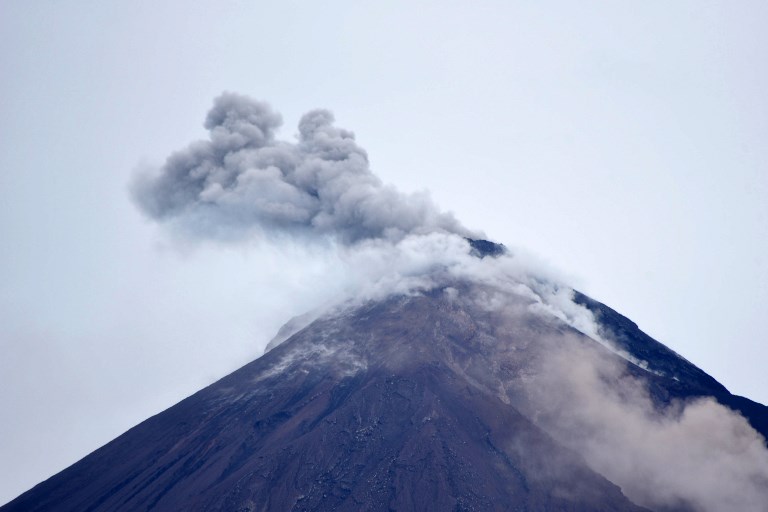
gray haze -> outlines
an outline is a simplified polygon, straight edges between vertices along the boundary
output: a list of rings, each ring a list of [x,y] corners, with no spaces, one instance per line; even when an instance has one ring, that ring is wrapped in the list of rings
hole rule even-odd
[[[180,219],[187,231],[209,236],[252,234],[255,228],[280,232],[313,232],[330,235],[344,244],[370,238],[397,240],[410,233],[426,233],[437,230],[465,235],[471,234],[459,225],[450,214],[439,213],[426,194],[403,194],[390,186],[386,186],[370,171],[366,152],[356,144],[353,133],[333,126],[334,117],[328,110],[312,110],[299,120],[299,138],[297,143],[275,140],[275,132],[283,120],[269,105],[238,94],[225,93],[215,99],[204,125],[210,134],[209,140],[196,142],[170,156],[158,174],[139,177],[133,187],[135,199],[146,213],[157,220]]]
[[[734,392],[768,403],[768,324],[763,320],[768,303],[768,112],[767,5],[764,1],[530,2],[352,2],[137,1],[129,2],[0,1],[0,416],[0,501],[6,501],[160,410],[258,356],[284,321],[328,301],[369,276],[343,259],[364,257],[269,236],[233,244],[169,242],[167,233],[138,212],[126,189],[138,166],[151,174],[161,169],[170,152],[211,136],[200,126],[213,98],[228,90],[268,100],[283,111],[285,126],[277,138],[294,143],[300,115],[318,107],[332,108],[341,126],[353,128],[375,174],[407,195],[424,189],[468,226],[483,228],[493,239],[545,255],[547,264],[569,273],[563,280],[632,318],[641,328],[711,374]],[[236,223],[215,237],[244,237]],[[163,221],[183,227],[186,217],[176,215]],[[388,263],[371,249],[365,261]]]
[[[498,390],[500,399],[518,407],[562,444],[578,452],[592,468],[620,487],[623,493],[636,503],[654,510],[689,509],[704,512],[742,511],[747,512],[768,512],[768,449],[765,439],[739,414],[709,398],[679,401],[662,406],[652,400],[645,377],[656,371],[624,352],[615,350],[609,340],[601,339],[595,334],[602,330],[590,310],[573,303],[571,291],[561,288],[562,293],[542,283],[542,275],[528,275],[506,255],[487,270],[485,261],[451,275],[470,280],[475,284],[465,296],[454,296],[453,300],[478,305],[497,315],[491,322],[499,328],[498,350],[487,371],[491,374],[499,367],[515,367],[515,353],[536,344],[540,349],[525,357],[527,366],[512,374],[501,372],[488,384]],[[544,330],[558,334],[519,334],[531,320],[532,313],[550,323],[555,316],[590,337],[595,343],[561,329]],[[630,374],[626,361],[646,371]],[[526,399],[519,398],[521,388]]]
[[[663,411],[654,406],[645,385],[640,379],[627,374],[619,364],[593,348],[570,344],[549,353],[529,388],[537,406],[538,422],[552,433],[555,438],[582,454],[592,467],[622,488],[622,492],[635,502],[653,509],[675,508],[686,505],[703,512],[719,512],[733,510],[748,512],[764,512],[768,510],[768,451],[765,439],[741,416],[711,399],[701,399],[686,403],[674,403]]]

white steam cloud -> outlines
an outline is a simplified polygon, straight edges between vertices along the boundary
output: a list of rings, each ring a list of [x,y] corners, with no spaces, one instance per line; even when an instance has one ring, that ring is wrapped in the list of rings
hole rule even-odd
[[[159,221],[176,220],[187,229],[204,236],[245,236],[257,231],[276,231],[282,233],[313,233],[328,236],[346,245],[365,239],[384,239],[397,240],[408,234],[446,232],[469,236],[470,232],[461,226],[451,214],[440,212],[426,194],[404,194],[382,182],[370,169],[366,152],[356,143],[353,132],[335,127],[333,115],[325,110],[313,110],[300,118],[298,143],[275,140],[275,132],[282,123],[281,116],[264,103],[234,93],[225,93],[215,99],[205,121],[211,137],[172,154],[156,175],[139,175],[132,187],[134,198],[146,214]]]

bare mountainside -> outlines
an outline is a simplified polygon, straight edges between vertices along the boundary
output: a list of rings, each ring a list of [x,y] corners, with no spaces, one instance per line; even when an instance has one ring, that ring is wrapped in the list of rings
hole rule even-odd
[[[262,357],[146,421],[1,508],[2,511],[523,510],[526,511],[706,510],[724,491],[731,503],[761,511],[748,484],[730,494],[723,490],[713,499],[691,482],[678,481],[671,491],[663,483],[676,478],[663,454],[648,458],[658,444],[671,434],[660,431],[648,440],[637,434],[637,447],[628,442],[633,425],[651,431],[666,421],[676,433],[694,413],[707,413],[727,437],[730,429],[746,437],[733,456],[744,461],[756,450],[766,450],[758,431],[766,434],[766,407],[732,395],[719,382],[645,334],[635,324],[607,307],[575,292],[575,301],[598,317],[603,335],[599,342],[535,307],[536,301],[526,296],[471,282],[454,281],[428,290],[348,303],[308,320],[292,322],[280,337],[283,339]],[[732,454],[722,452],[718,436],[705,438],[703,451],[716,463]],[[679,455],[675,446],[660,446],[674,458],[695,457],[698,444]],[[604,412],[617,408],[622,420],[613,419]],[[743,478],[762,477],[754,471]]]

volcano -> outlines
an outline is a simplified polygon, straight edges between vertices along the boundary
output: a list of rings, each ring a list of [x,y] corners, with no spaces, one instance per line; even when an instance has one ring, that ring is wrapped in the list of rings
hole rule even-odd
[[[477,510],[564,511],[721,510],[724,502],[736,506],[730,510],[766,510],[759,493],[765,474],[747,473],[746,483],[717,503],[695,490],[663,490],[655,476],[668,480],[669,465],[645,460],[646,445],[636,452],[612,441],[627,428],[623,423],[612,423],[600,412],[633,403],[620,416],[650,417],[648,425],[684,425],[696,410],[722,416],[751,442],[739,445],[735,461],[745,460],[756,451],[761,458],[768,429],[768,408],[732,394],[712,377],[646,334],[624,316],[577,291],[566,290],[574,307],[595,319],[600,331],[586,334],[567,318],[549,313],[532,291],[453,277],[415,290],[349,302],[289,322],[261,357],[134,428],[0,508],[4,511],[242,511]],[[470,239],[469,251],[481,261],[504,257],[505,248],[490,242]],[[582,389],[584,382],[593,382],[598,408],[595,413]],[[704,452],[711,461],[718,442],[708,431]],[[573,373],[588,361],[589,374]],[[614,452],[607,462],[600,445]]]

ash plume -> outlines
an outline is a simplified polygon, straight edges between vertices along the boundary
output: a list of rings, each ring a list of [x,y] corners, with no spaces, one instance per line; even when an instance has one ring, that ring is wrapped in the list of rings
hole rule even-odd
[[[477,257],[469,240],[483,236],[465,229],[451,214],[440,211],[426,194],[405,194],[385,184],[370,170],[367,154],[357,143],[352,132],[336,127],[331,112],[316,109],[301,117],[296,142],[278,140],[275,135],[283,120],[268,104],[229,92],[217,97],[204,122],[210,136],[171,155],[157,171],[137,177],[132,186],[133,197],[146,216],[199,237],[235,240],[263,234],[287,234],[302,241],[314,237],[329,238],[341,245],[340,257],[350,279],[359,285],[350,301],[356,306],[395,295],[412,295],[442,289],[452,300],[470,290],[462,300],[484,310],[500,313],[489,324],[511,323],[510,335],[487,345],[516,354],[521,341],[515,330],[537,315],[556,320],[557,331],[569,333],[564,324],[583,334],[592,345],[586,350],[532,336],[546,353],[540,373],[531,376],[522,371],[500,379],[499,389],[525,389],[531,395],[530,415],[548,434],[581,455],[592,468],[618,485],[631,500],[656,510],[689,509],[716,512],[723,510],[768,511],[768,454],[763,437],[739,414],[709,399],[674,403],[663,410],[651,399],[646,380],[625,373],[629,364],[650,375],[677,380],[613,343],[594,314],[574,299],[573,290],[535,260],[527,259],[524,251],[501,251],[490,258]],[[315,361],[347,350],[342,346],[321,344],[305,352],[290,352],[275,374],[296,360]],[[274,348],[324,314],[322,310],[289,323],[268,348]],[[352,373],[365,368],[365,363],[347,356],[345,370]],[[481,367],[484,376],[488,367],[499,364],[500,357]],[[450,286],[460,283],[464,292]],[[514,358],[506,368],[516,368]]]
[[[535,419],[556,438],[582,455],[593,468],[621,487],[623,492],[636,503],[654,510],[692,510],[706,512],[737,510],[747,512],[768,512],[768,452],[765,439],[742,416],[708,397],[685,401],[676,401],[663,408],[654,403],[646,383],[626,372],[626,368],[597,347],[561,343],[559,347],[549,350],[537,375],[529,381],[528,389],[536,405]]]
[[[133,197],[146,215],[160,222],[170,221],[199,236],[237,238],[261,232],[323,235],[347,245],[368,239],[398,240],[409,234],[442,232],[475,237],[449,213],[440,212],[426,193],[405,194],[383,183],[370,169],[367,153],[356,143],[353,132],[334,126],[334,116],[328,110],[314,110],[304,114],[299,123],[298,142],[276,140],[275,133],[282,123],[282,117],[267,104],[239,94],[225,93],[215,99],[203,125],[209,130],[209,139],[195,142],[171,155],[157,173],[139,175],[132,185]]]

